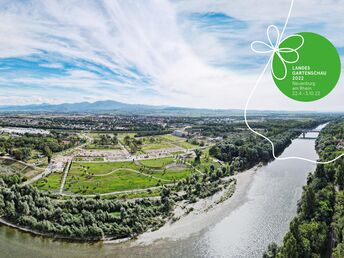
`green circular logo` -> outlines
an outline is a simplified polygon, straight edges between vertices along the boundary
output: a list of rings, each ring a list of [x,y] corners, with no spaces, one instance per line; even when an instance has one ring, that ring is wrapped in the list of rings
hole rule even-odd
[[[275,82],[279,89],[288,97],[298,101],[308,102],[318,100],[324,97],[331,92],[339,80],[341,69],[341,64],[339,55],[336,49],[331,42],[322,36],[314,33],[306,32],[302,32],[290,36],[283,40],[275,51],[272,62],[272,75]]]

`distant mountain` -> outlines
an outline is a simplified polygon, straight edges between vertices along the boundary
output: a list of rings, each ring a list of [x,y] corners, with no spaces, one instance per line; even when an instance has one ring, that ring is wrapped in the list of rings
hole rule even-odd
[[[193,108],[166,106],[158,106],[138,104],[129,104],[121,102],[109,100],[104,101],[72,103],[54,104],[49,104],[45,103],[43,104],[21,105],[14,105],[0,106],[0,112],[31,113],[98,113],[130,115],[172,115],[195,116],[243,116],[243,110],[237,109],[215,109]],[[263,115],[267,116],[272,115],[284,115],[301,114],[318,113],[316,112],[296,111],[292,112],[286,111],[278,111],[250,110],[250,116],[255,115]]]
[[[0,111],[35,111],[48,112],[52,111],[63,112],[79,112],[100,111],[133,110],[144,108],[142,109],[155,109],[160,107],[146,105],[128,104],[120,102],[108,100],[104,100],[106,101],[88,102],[73,103],[53,104],[48,104],[44,103],[42,104],[22,105],[4,106],[0,106]]]
[[[176,114],[193,115],[197,114],[208,115],[217,115],[218,113],[229,112],[233,115],[233,113],[242,113],[242,111],[236,110],[217,110],[207,109],[187,108],[181,107],[163,106],[159,106],[136,104],[129,104],[116,101],[108,100],[103,101],[89,102],[72,103],[56,104],[43,104],[0,106],[0,112],[37,112],[76,113],[83,113],[87,112],[100,113],[107,113],[130,114]]]

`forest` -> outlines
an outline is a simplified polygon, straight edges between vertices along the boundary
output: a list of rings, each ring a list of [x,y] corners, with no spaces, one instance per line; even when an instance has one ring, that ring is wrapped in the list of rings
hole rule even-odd
[[[25,161],[31,157],[32,151],[38,151],[49,159],[53,153],[60,152],[75,146],[76,145],[82,143],[83,140],[79,138],[76,134],[56,132],[52,132],[48,135],[32,134],[26,134],[22,136],[18,137],[8,137],[4,135],[0,136],[0,151],[3,155],[7,154],[15,158],[15,159]]]
[[[157,229],[173,216],[173,211],[176,202],[185,200],[192,203],[200,199],[205,198],[227,187],[236,180],[222,180],[223,177],[230,175],[231,171],[224,167],[217,170],[212,166],[203,176],[194,174],[170,186],[162,186],[159,199],[144,198],[133,201],[120,201],[116,199],[106,199],[87,197],[75,197],[68,199],[56,196],[48,192],[42,191],[30,185],[21,186],[22,178],[18,175],[3,175],[0,179],[0,217],[19,226],[27,228],[36,232],[58,238],[90,240],[113,239],[133,237],[150,229]]]
[[[224,140],[210,148],[209,153],[218,159],[230,163],[234,168],[236,170],[242,171],[255,165],[260,162],[269,162],[273,157],[270,143],[260,137],[256,137],[251,133],[247,134],[245,130],[244,132],[233,134],[235,136],[227,137]],[[262,123],[258,122],[253,124],[254,128],[264,130],[266,135],[274,142],[276,155],[279,155],[286,147],[290,145],[292,139],[298,136],[300,133],[292,129],[297,128],[304,129],[316,127],[320,120],[303,120],[299,121],[295,120],[273,120]]]

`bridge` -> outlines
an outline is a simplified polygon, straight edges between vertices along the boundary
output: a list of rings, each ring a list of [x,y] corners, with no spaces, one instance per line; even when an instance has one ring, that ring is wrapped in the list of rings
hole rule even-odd
[[[296,128],[292,130],[300,133],[300,134],[299,138],[304,139],[317,139],[317,137],[315,136],[306,136],[307,133],[318,133],[321,131],[317,129],[306,129]]]

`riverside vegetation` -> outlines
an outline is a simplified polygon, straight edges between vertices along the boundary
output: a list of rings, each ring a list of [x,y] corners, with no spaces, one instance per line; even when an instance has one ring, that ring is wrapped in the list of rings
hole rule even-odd
[[[287,233],[281,246],[274,243],[270,244],[263,257],[266,258],[302,258],[329,257],[340,258],[344,257],[344,160],[340,159],[332,163],[324,165],[318,165],[314,173],[309,175],[306,186],[304,186],[302,197],[298,205],[298,215],[291,221],[289,232]],[[340,120],[329,124],[322,130],[316,142],[316,149],[319,154],[321,160],[330,160],[342,153],[344,132],[344,121]]]
[[[130,200],[120,200],[113,196],[104,198],[99,195],[95,197],[80,196],[76,197],[68,197],[54,194],[49,191],[42,191],[31,185],[22,185],[24,178],[19,174],[5,174],[0,176],[0,217],[6,221],[21,227],[29,229],[35,233],[61,238],[89,240],[117,239],[135,236],[149,230],[154,230],[162,226],[166,221],[175,219],[173,213],[177,203],[184,202],[193,203],[200,199],[211,196],[220,191],[226,190],[229,198],[232,194],[235,179],[231,177],[237,171],[241,171],[262,162],[266,162],[272,159],[270,145],[244,130],[237,129],[237,134],[227,134],[223,141],[210,148],[209,155],[221,161],[216,165],[204,161],[201,154],[207,150],[195,149],[195,159],[184,162],[191,162],[195,170],[184,178],[165,185],[160,185],[158,196],[152,196],[148,198],[138,198]],[[274,120],[254,123],[255,127],[265,131],[277,144],[277,152],[281,153],[299,133],[292,129],[299,128],[312,128],[324,121],[320,119],[310,119],[292,120]],[[239,123],[237,127],[243,126]]]
[[[249,132],[249,135],[238,134],[238,133],[226,138],[221,142],[209,149],[209,154],[225,162],[230,162],[235,170],[241,171],[249,168],[260,162],[267,162],[273,158],[272,151],[270,143],[261,138],[256,137]],[[274,142],[276,156],[277,155],[281,154],[286,147],[291,144],[291,140],[298,136],[300,133],[294,130],[295,128],[304,129],[316,127],[319,123],[319,121],[313,120],[300,121],[294,120],[273,120],[263,123],[253,123],[253,126],[258,130],[264,131],[264,134]],[[227,131],[225,127],[221,127],[221,131]],[[210,128],[206,131],[212,131]]]

